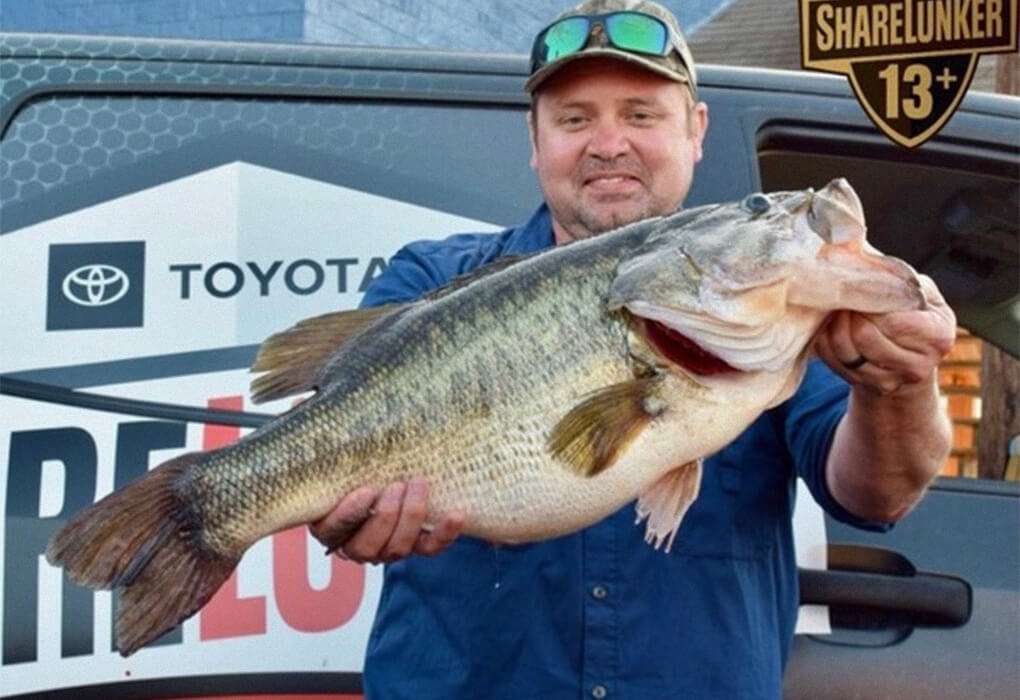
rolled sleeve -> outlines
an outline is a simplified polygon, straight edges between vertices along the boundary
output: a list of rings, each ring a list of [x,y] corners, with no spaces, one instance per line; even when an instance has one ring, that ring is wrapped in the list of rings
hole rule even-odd
[[[794,457],[798,474],[805,482],[817,503],[831,516],[841,522],[866,530],[882,532],[889,530],[894,526],[890,523],[862,519],[844,508],[831,493],[826,478],[826,464],[837,426],[845,413],[850,387],[819,360],[811,360],[801,388],[787,406],[784,430],[787,444]]]

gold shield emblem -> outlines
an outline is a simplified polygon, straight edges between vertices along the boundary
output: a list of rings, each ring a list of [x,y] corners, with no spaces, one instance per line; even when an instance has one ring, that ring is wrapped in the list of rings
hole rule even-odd
[[[980,54],[1017,51],[1017,0],[799,0],[802,61],[803,68],[846,75],[857,97],[871,120],[893,141],[911,149],[923,143],[939,131],[956,110],[972,80]]]

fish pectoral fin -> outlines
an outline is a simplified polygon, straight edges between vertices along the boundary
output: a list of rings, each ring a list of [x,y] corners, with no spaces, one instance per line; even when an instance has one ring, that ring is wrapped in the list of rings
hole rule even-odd
[[[665,403],[655,397],[654,392],[660,378],[652,376],[637,378],[603,388],[586,398],[567,413],[554,427],[547,444],[550,454],[574,471],[584,476],[594,476],[611,466],[617,457],[651,420],[665,410]]]
[[[645,540],[657,550],[665,543],[665,552],[670,551],[677,532],[687,511],[697,496],[700,488],[702,472],[702,459],[697,459],[674,469],[664,475],[641,494],[636,507],[637,517],[635,524],[639,524],[647,518]]]
[[[402,309],[406,305],[391,304],[382,306],[330,313],[302,320],[290,328],[271,336],[261,345],[251,372],[266,372],[252,381],[251,388],[253,402],[259,403],[300,393],[318,388],[318,377],[322,368],[337,349],[370,326]]]

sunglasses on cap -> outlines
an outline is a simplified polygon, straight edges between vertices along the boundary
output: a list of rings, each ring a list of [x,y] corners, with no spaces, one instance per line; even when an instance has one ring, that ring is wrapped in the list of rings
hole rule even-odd
[[[648,55],[667,56],[672,48],[669,29],[663,21],[650,15],[632,11],[620,11],[603,14],[572,16],[555,21],[537,35],[532,51],[531,62],[532,72],[551,62],[585,49],[594,26],[601,25],[610,46],[623,51]]]

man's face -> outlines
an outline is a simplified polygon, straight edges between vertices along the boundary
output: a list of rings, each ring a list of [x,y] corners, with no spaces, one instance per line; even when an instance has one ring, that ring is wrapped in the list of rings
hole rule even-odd
[[[613,58],[589,58],[564,67],[540,87],[530,125],[532,149],[531,166],[536,172],[552,215],[556,244],[587,237],[648,217],[670,213],[680,206],[691,184],[694,164],[702,158],[702,141],[707,123],[707,108],[702,102],[690,109],[690,94],[686,86]]]

